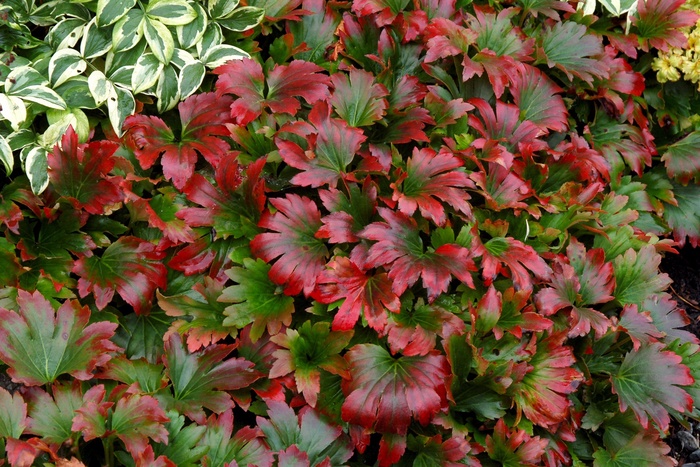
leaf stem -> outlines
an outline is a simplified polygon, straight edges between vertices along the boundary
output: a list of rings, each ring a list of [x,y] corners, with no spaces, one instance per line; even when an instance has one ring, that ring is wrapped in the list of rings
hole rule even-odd
[[[114,467],[114,448],[113,443],[114,441],[113,436],[111,436],[102,439],[103,448],[104,452],[105,460],[105,467]]]

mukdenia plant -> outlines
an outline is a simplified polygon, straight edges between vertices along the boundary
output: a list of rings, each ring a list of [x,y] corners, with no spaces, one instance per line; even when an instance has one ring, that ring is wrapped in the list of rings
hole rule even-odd
[[[429,465],[674,466],[665,438],[671,425],[700,417],[700,339],[682,328],[690,321],[667,291],[671,279],[658,269],[662,256],[700,241],[700,133],[691,130],[700,100],[692,84],[659,80],[651,63],[688,43],[682,29],[695,25],[699,14],[672,0],[643,0],[624,17],[559,1],[472,2],[442,0],[326,2],[322,0],[195,3],[164,0],[158,3],[97,2],[97,20],[117,31],[128,21],[162,22],[163,27],[185,28],[152,17],[170,18],[177,9],[202,13],[225,29],[237,12],[265,12],[261,24],[246,32],[250,56],[215,66],[205,92],[182,93],[175,108],[145,99],[116,132],[95,130],[92,142],[71,125],[47,155],[46,189],[38,193],[20,170],[10,171],[20,149],[0,139],[9,171],[0,194],[0,363],[12,382],[0,390],[0,438],[8,465],[243,466]],[[165,77],[171,66],[145,33],[145,40]]]

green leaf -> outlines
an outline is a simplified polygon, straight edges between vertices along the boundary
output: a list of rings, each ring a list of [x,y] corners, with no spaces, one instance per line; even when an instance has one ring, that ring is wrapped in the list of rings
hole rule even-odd
[[[27,151],[24,160],[24,167],[26,175],[29,179],[32,190],[35,194],[40,194],[47,188],[49,181],[48,172],[47,151],[40,147],[33,147]]]
[[[127,90],[114,86],[115,95],[109,97],[107,101],[108,111],[110,122],[117,136],[122,136],[122,126],[125,119],[135,111],[135,101],[133,95]]]
[[[261,8],[250,6],[244,6],[236,9],[227,19],[219,19],[217,22],[220,26],[231,31],[240,32],[246,31],[255,27],[262,22],[265,15],[265,10]]]
[[[282,288],[273,283],[268,276],[271,266],[260,259],[254,260],[246,257],[243,268],[235,267],[225,272],[237,284],[225,289],[219,299],[224,302],[234,302],[223,311],[227,317],[222,324],[229,326],[234,326],[240,329],[252,323],[251,338],[255,342],[262,334],[267,326],[270,335],[276,334],[281,328],[283,324],[287,326],[291,324],[292,314],[294,310],[294,298],[282,293]]]
[[[64,49],[55,53],[51,58],[49,65],[49,78],[53,86],[58,86],[71,78],[82,74],[87,68],[87,64],[76,50],[72,49]]]
[[[146,18],[145,25],[145,34],[146,40],[152,52],[162,63],[167,65],[169,63],[174,51],[174,41],[171,33],[165,24],[155,19],[150,18]]]
[[[202,61],[208,68],[213,69],[218,67],[231,60],[239,60],[245,58],[250,58],[249,54],[243,50],[237,47],[225,44],[221,44],[210,48],[202,58]]]
[[[27,413],[27,406],[19,392],[11,395],[5,388],[0,387],[0,438],[10,438],[19,439],[26,427],[27,423],[26,417]]]
[[[41,437],[44,442],[60,445],[71,438],[72,432],[72,420],[75,415],[75,411],[82,406],[82,396],[79,382],[74,380],[72,384],[54,384],[51,388],[51,395],[39,388],[32,388],[27,396],[29,417],[28,432]]]
[[[107,53],[112,47],[112,37],[110,28],[99,27],[96,23],[96,19],[94,19],[85,26],[81,43],[80,51],[83,58],[88,59],[99,57]]]
[[[61,85],[56,87],[55,91],[63,98],[68,108],[90,109],[94,109],[98,107],[90,91],[90,87],[87,78],[81,75],[70,79]]]
[[[163,24],[170,26],[179,26],[187,24],[194,20],[198,16],[195,11],[185,0],[154,0],[149,3],[146,9],[146,14],[150,19],[154,19],[159,21]]]
[[[552,28],[545,32],[542,38],[542,51],[545,60],[550,68],[555,66],[564,72],[571,81],[575,76],[589,83],[593,81],[593,77],[607,77],[608,66],[595,57],[603,53],[602,39],[594,34],[588,32],[587,26],[571,21],[557,22]]]
[[[620,408],[623,413],[630,407],[644,428],[649,428],[649,417],[663,431],[667,430],[670,422],[669,410],[680,412],[691,412],[693,407],[693,399],[681,386],[692,385],[694,381],[687,366],[682,364],[682,358],[673,352],[664,350],[662,344],[650,344],[627,354],[617,373],[611,377],[614,393],[618,395]]]
[[[55,312],[48,300],[37,291],[32,294],[23,290],[19,290],[17,300],[19,308],[18,313],[0,307],[0,359],[9,366],[8,374],[16,381],[29,386],[41,385],[55,381],[61,375],[67,373],[80,380],[87,380],[93,378],[92,371],[98,366],[104,364],[109,357],[109,352],[121,350],[109,340],[113,335],[117,325],[106,320],[87,325],[90,319],[90,309],[73,300],[68,300]],[[32,341],[37,345],[26,345]]]
[[[673,193],[678,205],[668,204],[664,203],[664,212],[663,216],[673,230],[674,240],[682,247],[688,240],[692,246],[697,247],[700,245],[700,192],[697,185],[682,186],[675,184],[673,186]]]
[[[205,76],[206,70],[205,65],[198,61],[187,63],[180,71],[178,85],[181,100],[183,100],[196,92],[201,85]]]
[[[112,51],[117,52],[128,50],[136,46],[143,36],[144,32],[144,25],[145,21],[143,12],[139,9],[134,9],[127,12],[127,14],[118,21],[115,25],[112,32]]]
[[[176,31],[177,38],[180,46],[185,49],[191,49],[198,43],[203,36],[207,28],[208,22],[206,11],[200,3],[194,3],[192,6],[196,12],[197,16],[194,20],[185,25],[177,26]]]
[[[97,25],[100,27],[108,26],[123,18],[136,4],[138,0],[98,0],[96,15]]]
[[[594,460],[593,467],[634,467],[645,466],[672,467],[676,465],[672,458],[666,455],[670,450],[670,446],[647,434],[640,433],[626,444],[613,452],[600,448],[593,454]]]
[[[12,149],[9,144],[4,137],[0,134],[0,161],[3,165],[8,176],[12,173],[14,166],[14,157]]]
[[[156,84],[163,71],[164,63],[154,54],[146,53],[139,58],[135,65],[131,78],[131,89],[134,94],[138,94],[147,90]]]
[[[120,325],[113,341],[125,349],[126,356],[131,359],[145,358],[149,363],[154,363],[158,362],[163,353],[163,336],[168,330],[173,319],[169,317],[163,312],[159,310],[153,310],[147,315],[139,315],[131,313],[120,319]]]
[[[154,457],[164,456],[177,466],[195,466],[208,450],[208,446],[197,446],[204,435],[208,427],[191,424],[185,427],[185,417],[173,411],[168,413],[170,420],[166,425],[168,435],[166,444],[158,443],[154,448]]]
[[[664,273],[658,273],[661,257],[656,251],[653,245],[645,245],[637,252],[633,249],[629,249],[622,255],[614,259],[614,273],[616,285],[613,295],[619,304],[636,304],[641,307],[643,302],[652,295],[662,293],[672,282],[668,275]]]
[[[196,44],[196,49],[197,53],[200,58],[206,54],[211,48],[220,44],[223,42],[223,35],[220,26],[216,23],[209,23],[204,33],[201,38]]]
[[[620,16],[636,8],[638,0],[599,0],[600,4],[602,4],[608,12],[615,16]]]
[[[158,99],[157,105],[157,109],[160,114],[175,107],[180,100],[178,76],[176,72],[172,66],[167,66],[160,75],[158,81],[156,88],[156,95]]]

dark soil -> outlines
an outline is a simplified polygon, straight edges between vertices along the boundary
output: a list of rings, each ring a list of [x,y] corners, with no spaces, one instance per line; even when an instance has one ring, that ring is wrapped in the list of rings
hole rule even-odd
[[[694,248],[686,246],[676,255],[666,255],[661,264],[661,270],[669,275],[673,281],[669,291],[678,303],[678,307],[684,310],[690,319],[690,324],[685,328],[689,331],[700,337],[700,248]],[[687,461],[691,451],[678,434],[681,431],[688,431],[697,437],[700,427],[700,423],[694,422],[688,430],[676,423],[672,424],[670,436],[666,439],[671,448],[671,455],[678,460],[680,465]]]

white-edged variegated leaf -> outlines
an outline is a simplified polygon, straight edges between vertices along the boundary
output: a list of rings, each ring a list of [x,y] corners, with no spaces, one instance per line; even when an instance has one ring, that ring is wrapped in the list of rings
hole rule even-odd
[[[178,102],[180,98],[178,83],[178,76],[175,70],[172,66],[165,67],[160,75],[156,88],[156,95],[158,99],[157,104],[157,109],[159,113],[162,113],[173,108]]]
[[[51,110],[47,111],[47,118],[50,125],[47,129],[40,137],[40,145],[46,148],[52,148],[59,140],[68,128],[68,126],[72,126],[79,138],[79,142],[83,143],[87,141],[90,129],[88,118],[82,110],[78,109],[68,109],[64,111],[56,110]]]
[[[115,72],[111,74],[109,78],[112,83],[122,86],[124,88],[131,90],[132,84],[132,79],[134,68],[134,66],[125,66],[118,68]]]
[[[0,92],[0,114],[5,120],[9,121],[13,130],[17,131],[27,118],[27,111],[24,102],[18,97],[7,95]]]
[[[14,166],[14,159],[13,152],[9,144],[4,137],[0,134],[0,161],[3,165],[5,169],[6,174],[10,174],[13,170]]]
[[[136,46],[143,36],[144,32],[144,26],[145,18],[143,12],[139,9],[132,9],[114,25],[112,33],[112,42],[113,46],[112,50],[115,52],[126,51]]]
[[[60,109],[66,109],[67,107],[66,103],[60,95],[46,86],[30,86],[15,94],[25,101],[30,101],[49,108]]]
[[[167,26],[161,22],[147,17],[144,25],[145,29],[144,29],[146,40],[153,54],[164,64],[168,64],[174,52],[174,40]]]
[[[153,54],[145,54],[139,58],[134,67],[131,79],[131,88],[134,94],[137,94],[147,90],[156,84],[164,67],[163,63]]]
[[[28,129],[22,129],[13,132],[6,136],[6,140],[10,146],[13,151],[21,150],[25,147],[35,143],[37,136],[32,130]]]
[[[107,100],[109,118],[113,129],[118,136],[122,136],[122,126],[126,117],[134,113],[135,109],[135,101],[133,96],[130,92],[119,87],[114,86],[115,94]]]
[[[157,20],[166,25],[173,26],[181,26],[189,23],[197,17],[195,10],[184,0],[155,0],[150,2],[146,8],[146,13],[149,18]]]
[[[96,58],[105,54],[112,48],[112,40],[110,30],[110,28],[98,27],[95,18],[84,27],[83,36],[80,49],[81,55],[86,59]]]
[[[37,195],[43,192],[47,187],[49,182],[48,171],[47,151],[43,148],[39,146],[34,146],[30,148],[26,148],[22,151],[24,164],[24,170],[29,180],[32,191]]]
[[[7,76],[4,87],[6,93],[13,95],[17,95],[24,89],[31,86],[44,85],[48,84],[48,82],[43,75],[30,66],[21,66],[13,69]]]
[[[116,22],[125,16],[136,4],[136,0],[98,0],[96,17],[98,26],[103,27],[108,26]]]
[[[50,46],[55,50],[59,50],[75,46],[82,36],[84,27],[86,22],[80,19],[74,18],[67,18],[54,25],[47,34],[47,40]]]
[[[86,71],[87,63],[83,60],[78,51],[71,49],[62,49],[57,52],[51,57],[48,68],[50,81],[54,87],[58,86],[73,77],[80,75]]]
[[[202,59],[204,63],[208,68],[213,69],[231,60],[239,60],[245,58],[249,58],[250,56],[247,52],[237,47],[225,44],[221,44],[210,48]]]
[[[184,99],[196,92],[199,88],[205,76],[206,70],[204,65],[197,60],[186,65],[180,70],[179,79],[179,87],[180,99]]]
[[[176,27],[176,35],[181,48],[185,49],[189,49],[195,46],[199,42],[207,28],[208,22],[206,11],[204,9],[199,3],[192,4],[197,16],[195,19],[185,25],[179,26]]]
[[[203,57],[212,48],[219,45],[223,42],[223,35],[220,27],[217,23],[211,22],[208,26],[200,41],[196,44],[196,48],[199,58]]]
[[[631,11],[631,10],[636,8],[637,0],[599,0],[599,3],[613,15],[616,16],[620,16]]]
[[[113,92],[112,88],[113,86],[107,79],[105,74],[98,70],[94,70],[88,78],[88,84],[89,90],[97,105],[100,106],[104,103]]]
[[[239,0],[209,0],[207,3],[207,7],[209,12],[209,16],[213,19],[222,19],[227,17],[232,14],[235,9],[239,4]]]
[[[261,8],[250,6],[245,6],[237,9],[227,19],[218,20],[218,24],[222,27],[235,32],[242,32],[253,28],[259,24],[263,19],[265,14],[265,10]]]
[[[171,59],[171,64],[175,66],[181,70],[185,65],[198,61],[198,60],[193,57],[191,53],[190,53],[185,50],[176,48]]]

